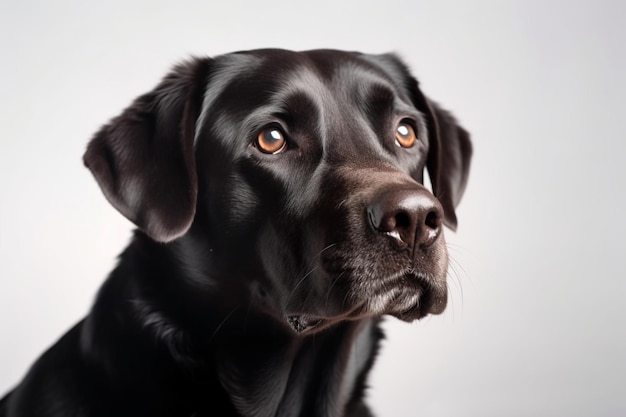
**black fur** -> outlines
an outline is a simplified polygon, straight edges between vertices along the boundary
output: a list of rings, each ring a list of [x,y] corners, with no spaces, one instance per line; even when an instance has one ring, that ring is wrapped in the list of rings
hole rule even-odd
[[[301,52],[259,50],[191,60],[175,67],[154,90],[144,95],[94,136],[83,158],[111,204],[139,227],[100,292],[90,313],[36,362],[22,382],[0,402],[0,417],[123,416],[371,416],[362,398],[382,334],[378,322],[385,313],[408,321],[443,312],[447,298],[447,255],[441,222],[456,228],[455,208],[465,188],[471,154],[469,136],[450,115],[424,96],[399,58],[328,50]],[[278,153],[264,153],[263,137],[282,146]],[[426,166],[432,180],[434,196],[421,185]]]

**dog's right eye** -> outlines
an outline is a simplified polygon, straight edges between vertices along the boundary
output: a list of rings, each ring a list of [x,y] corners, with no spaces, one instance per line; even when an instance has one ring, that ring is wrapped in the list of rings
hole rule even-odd
[[[278,154],[284,152],[286,149],[286,141],[285,136],[281,130],[275,127],[270,127],[262,130],[258,135],[256,141],[256,145],[259,150],[264,153],[271,154]]]

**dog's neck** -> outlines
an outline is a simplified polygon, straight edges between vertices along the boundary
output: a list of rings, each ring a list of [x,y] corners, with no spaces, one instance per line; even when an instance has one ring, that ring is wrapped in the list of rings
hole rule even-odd
[[[236,347],[228,344],[218,351],[217,363],[219,377],[240,415],[258,417],[281,416],[343,416],[356,388],[360,390],[369,362],[377,343],[377,330],[372,320],[343,323],[315,335],[302,337],[295,336],[290,342],[277,346],[268,342],[272,336],[267,334],[260,339],[244,337]]]
[[[167,292],[169,286],[157,283],[163,276],[177,273],[165,265],[142,264],[142,252],[150,252],[148,259],[166,259],[152,252],[157,249],[136,239],[120,258],[120,263],[100,292],[97,302],[102,316],[89,315],[83,330],[83,348],[105,373],[124,365],[124,360],[136,367],[152,368],[151,361],[166,361],[171,363],[167,368],[178,379],[170,381],[171,376],[163,375],[153,379],[182,386],[194,386],[194,380],[213,379],[204,375],[202,369],[208,370],[207,375],[217,375],[217,380],[208,383],[225,391],[238,414],[251,417],[290,416],[343,416],[354,398],[359,398],[364,386],[366,374],[382,336],[375,320],[347,321],[310,335],[298,335],[283,324],[272,323],[271,319],[259,316],[250,310],[215,306],[221,300],[203,299],[208,309],[195,315],[211,319],[195,318],[195,328],[182,328],[168,304],[179,299],[192,300],[190,296]],[[132,338],[134,349],[122,362],[111,341],[117,338]],[[143,356],[141,345],[153,345],[158,340],[165,357]],[[203,393],[203,388],[196,386],[193,403],[211,399],[211,392]],[[138,277],[153,279],[157,282],[132,283]],[[137,268],[143,269],[141,274],[132,273]],[[188,323],[193,319],[188,316],[183,322]],[[125,256],[131,250],[134,256]],[[115,379],[114,370],[109,377]]]

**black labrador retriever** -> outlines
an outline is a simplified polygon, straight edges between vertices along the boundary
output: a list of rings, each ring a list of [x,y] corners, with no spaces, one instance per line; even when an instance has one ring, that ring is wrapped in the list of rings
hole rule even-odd
[[[404,64],[395,55],[374,55],[328,50],[307,51],[259,50],[191,60],[175,67],[154,90],[142,96],[98,132],[89,144],[84,159],[109,202],[139,228],[100,291],[90,313],[36,361],[23,381],[0,401],[0,417],[105,416],[195,417],[208,416],[371,416],[362,397],[381,336],[380,317],[388,314],[409,322],[445,310],[447,298],[447,254],[442,225],[456,228],[455,209],[465,189],[472,149],[467,132],[444,110],[424,96]],[[430,176],[433,194],[422,185],[425,168]]]

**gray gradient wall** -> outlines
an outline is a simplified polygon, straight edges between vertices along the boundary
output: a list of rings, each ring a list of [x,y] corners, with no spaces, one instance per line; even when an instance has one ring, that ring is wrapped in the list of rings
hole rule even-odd
[[[459,233],[447,233],[453,259],[451,273],[452,304],[446,314],[409,325],[388,318],[386,325],[388,337],[373,374],[369,401],[379,416],[626,416],[626,245],[626,131],[624,124],[626,88],[626,1],[397,1],[225,2],[23,1],[3,0],[0,9],[0,392],[12,387],[42,351],[85,314],[96,292],[130,235],[131,225],[109,206],[80,160],[89,135],[138,95],[151,88],[173,63],[191,54],[213,55],[234,50],[273,46],[294,49],[327,47],[375,52],[397,51],[404,56],[421,80],[425,92],[452,110],[473,136],[476,151],[469,187],[459,210]]]

